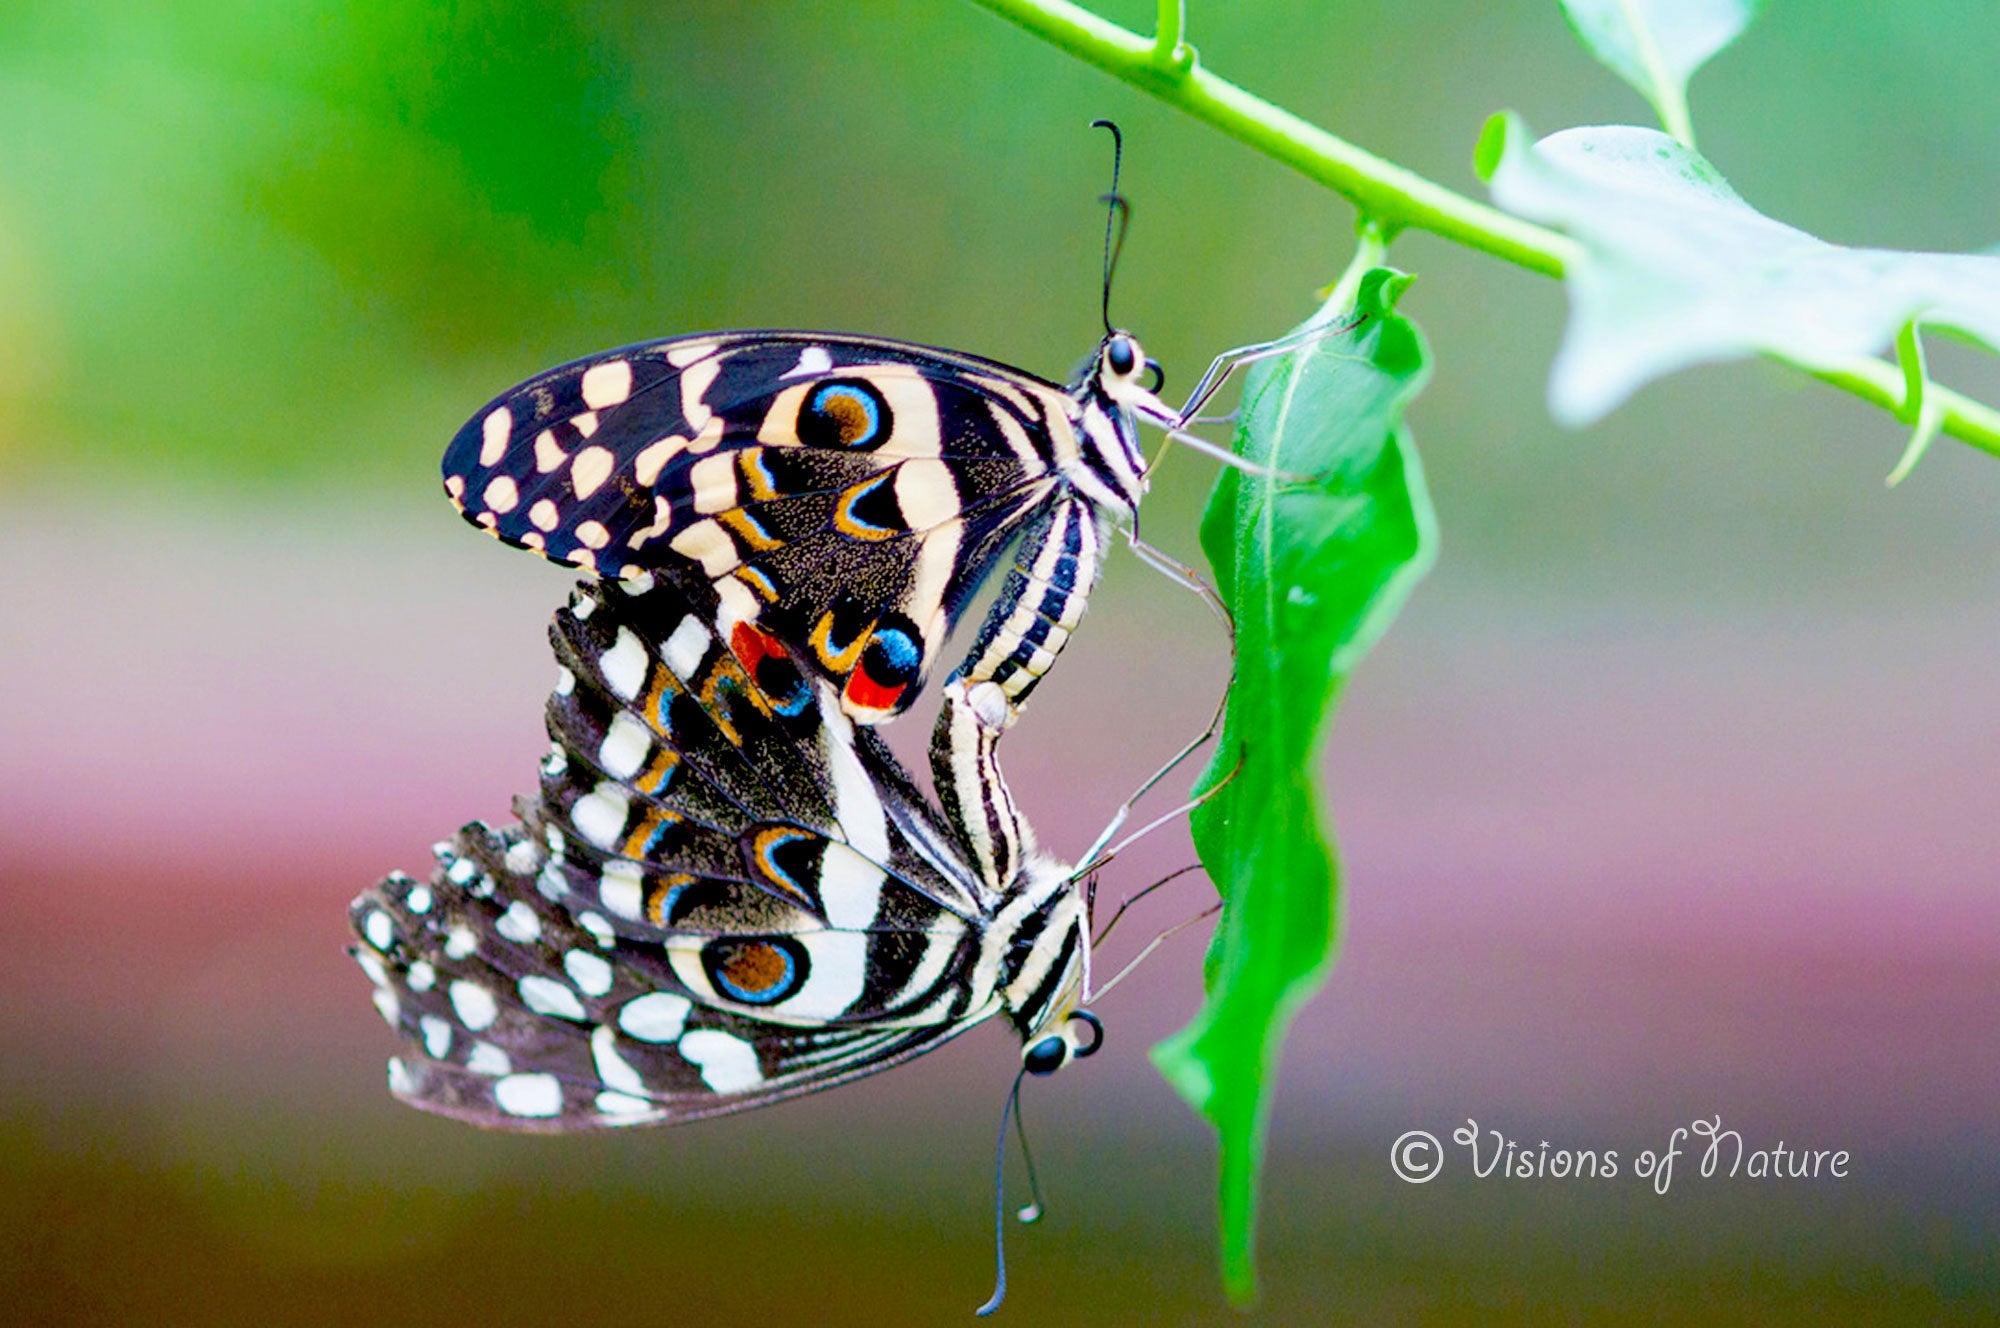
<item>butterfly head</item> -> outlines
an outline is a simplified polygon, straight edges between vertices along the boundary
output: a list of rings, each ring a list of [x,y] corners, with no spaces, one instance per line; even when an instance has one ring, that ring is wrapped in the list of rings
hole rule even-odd
[[[1069,1011],[1061,1020],[1059,1026],[1031,1037],[1023,1047],[1022,1059],[1025,1072],[1038,1077],[1051,1075],[1073,1061],[1089,1057],[1101,1047],[1104,1035],[1101,1021],[1090,1011],[1078,1008]]]
[[[1076,402],[1079,454],[1062,465],[1069,480],[1102,507],[1127,518],[1135,512],[1146,489],[1146,463],[1136,427],[1136,418],[1158,419],[1172,414],[1155,395],[1164,378],[1158,362],[1148,358],[1138,340],[1128,332],[1115,329],[1104,337],[1092,358],[1086,361],[1071,391]]]

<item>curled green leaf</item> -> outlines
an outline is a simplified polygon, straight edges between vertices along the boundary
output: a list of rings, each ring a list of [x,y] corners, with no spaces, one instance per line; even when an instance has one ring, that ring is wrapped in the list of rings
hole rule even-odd
[[[1227,903],[1208,961],[1208,999],[1192,1024],[1153,1050],[1160,1072],[1217,1128],[1220,1152],[1220,1212],[1224,1282],[1238,1300],[1254,1294],[1254,1219],[1259,1170],[1278,1055],[1285,1028],[1328,971],[1336,933],[1338,877],[1315,766],[1341,683],[1388,624],[1433,558],[1436,526],[1403,412],[1428,376],[1429,353],[1417,329],[1393,309],[1409,278],[1384,267],[1342,284],[1309,325],[1331,329],[1293,354],[1254,366],[1246,377],[1236,450],[1271,473],[1256,477],[1228,469],[1219,480],[1202,523],[1202,543],[1237,622],[1237,662],[1221,739],[1199,786],[1214,793],[1194,814],[1195,845]]]

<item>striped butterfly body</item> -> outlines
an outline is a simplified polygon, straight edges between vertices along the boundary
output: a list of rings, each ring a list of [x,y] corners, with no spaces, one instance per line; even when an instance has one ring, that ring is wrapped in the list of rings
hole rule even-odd
[[[463,515],[504,541],[611,579],[655,573],[677,580],[746,670],[790,652],[810,677],[830,681],[848,718],[869,725],[894,717],[912,702],[967,603],[1012,545],[1020,550],[981,633],[955,678],[997,685],[995,717],[1009,722],[1075,627],[1097,575],[1103,539],[1113,524],[1131,522],[1147,484],[1135,419],[1177,427],[1181,420],[1142,383],[1158,371],[1129,334],[1112,330],[1068,389],[1005,365],[936,348],[866,337],[790,332],[736,332],[674,338],[608,352],[539,374],[492,401],[452,440],[443,462],[445,489]],[[805,707],[811,689],[773,698]]]
[[[989,689],[948,685],[932,749],[942,808],[925,798],[872,731],[849,720],[832,683],[791,672],[768,691],[671,581],[585,582],[551,629],[562,672],[546,713],[553,741],[536,797],[516,804],[521,823],[497,830],[475,823],[436,849],[437,866],[425,883],[394,874],[353,902],[354,955],[376,986],[376,1004],[409,1046],[389,1067],[393,1091],[412,1105],[494,1127],[548,1131],[672,1122],[735,1111],[831,1086],[915,1056],[1000,1013],[1022,1034],[1026,1068],[1043,1074],[1096,1048],[1097,1021],[1078,1009],[1087,921],[1071,870],[1039,851],[994,764]]]

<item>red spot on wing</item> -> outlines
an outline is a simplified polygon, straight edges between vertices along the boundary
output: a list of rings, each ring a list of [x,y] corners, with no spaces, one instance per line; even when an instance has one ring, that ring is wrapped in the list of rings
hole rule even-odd
[[[908,686],[908,682],[891,685],[885,685],[868,676],[864,662],[849,675],[843,689],[843,698],[849,711],[892,713]]]
[[[756,678],[758,667],[764,659],[785,654],[784,648],[773,635],[746,621],[737,623],[732,631],[730,641],[731,648],[751,678]]]

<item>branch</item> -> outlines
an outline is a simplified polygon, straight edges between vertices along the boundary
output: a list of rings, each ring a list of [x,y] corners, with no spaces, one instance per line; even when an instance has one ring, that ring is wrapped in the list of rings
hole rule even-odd
[[[1578,252],[1572,242],[1557,232],[1517,219],[1369,153],[1203,69],[1179,28],[1163,29],[1160,41],[1142,37],[1063,0],[976,0],[984,6],[1064,50],[1189,113],[1348,198],[1363,213],[1394,230],[1414,226],[1552,277]],[[1161,11],[1180,13],[1175,0],[1162,0]]]
[[[1160,30],[1157,39],[1144,38],[1065,0],[975,0],[983,6],[1063,50],[1184,111],[1342,195],[1391,235],[1404,228],[1420,229],[1544,275],[1558,277],[1581,253],[1576,243],[1558,232],[1518,219],[1363,150],[1203,69],[1186,37],[1182,0],[1159,0]],[[1843,366],[1806,369],[1817,379],[1900,415],[1914,408],[1900,368],[1866,356]],[[1922,407],[1937,410],[1941,430],[1989,454],[2000,456],[2000,411],[1931,382]]]

